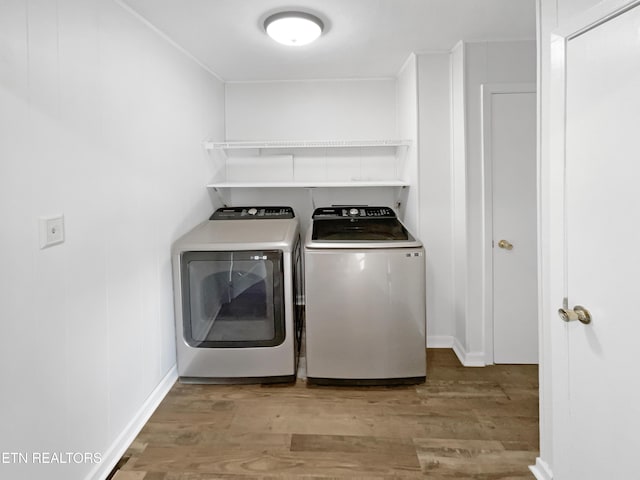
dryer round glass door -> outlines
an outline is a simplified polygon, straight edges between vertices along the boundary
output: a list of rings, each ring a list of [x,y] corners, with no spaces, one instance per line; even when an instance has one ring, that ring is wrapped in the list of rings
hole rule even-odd
[[[282,251],[242,251],[212,252],[186,252],[182,254],[181,263],[183,298],[183,327],[184,339],[190,346],[204,348],[274,346],[283,343],[285,335],[284,323]]]

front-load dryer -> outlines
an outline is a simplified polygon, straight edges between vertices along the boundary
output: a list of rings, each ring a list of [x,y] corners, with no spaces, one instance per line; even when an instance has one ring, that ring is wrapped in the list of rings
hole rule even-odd
[[[295,381],[302,323],[301,306],[297,305],[302,283],[300,238],[298,222],[291,207],[232,207],[218,209],[212,216],[176,241],[172,249],[176,325],[177,365],[180,381],[184,383],[255,383]]]

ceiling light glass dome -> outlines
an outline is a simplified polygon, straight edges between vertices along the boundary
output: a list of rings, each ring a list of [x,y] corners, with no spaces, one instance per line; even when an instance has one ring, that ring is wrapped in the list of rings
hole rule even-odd
[[[321,35],[324,28],[323,22],[317,16],[302,12],[294,12],[290,11],[277,13],[270,16],[264,21],[264,27],[267,34],[276,41],[282,44],[290,46],[300,46],[308,44],[314,41]]]

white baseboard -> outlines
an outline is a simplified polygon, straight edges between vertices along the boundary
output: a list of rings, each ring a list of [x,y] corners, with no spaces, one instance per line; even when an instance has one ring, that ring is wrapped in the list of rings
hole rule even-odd
[[[427,335],[427,348],[452,348],[454,344],[454,336],[431,336]]]
[[[427,348],[452,348],[463,365],[467,367],[482,367],[486,366],[485,360],[485,356],[483,352],[467,352],[458,339],[453,336],[447,336],[443,335],[441,336],[427,336]]]
[[[535,465],[529,467],[530,471],[533,473],[534,477],[538,480],[553,480],[553,475],[547,463],[543,461],[540,457],[537,457]]]
[[[87,480],[104,480],[112,470],[133,441],[174,384],[178,377],[176,365],[166,375],[149,396],[134,417],[106,451],[102,455],[102,460],[86,477]]]
[[[485,356],[483,352],[467,352],[463,346],[457,338],[454,338],[453,345],[453,349],[462,364],[466,367],[482,367],[486,366],[485,360]]]

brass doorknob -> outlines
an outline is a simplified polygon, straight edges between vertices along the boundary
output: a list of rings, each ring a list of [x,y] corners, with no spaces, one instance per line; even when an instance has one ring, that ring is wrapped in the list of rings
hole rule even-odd
[[[568,322],[577,320],[584,324],[589,324],[592,319],[590,312],[586,308],[579,305],[577,305],[572,309],[564,308],[560,308],[558,311],[559,316],[563,321]]]
[[[514,249],[513,248],[513,245],[509,242],[506,240],[503,239],[498,242],[498,246],[503,249],[510,250]]]

